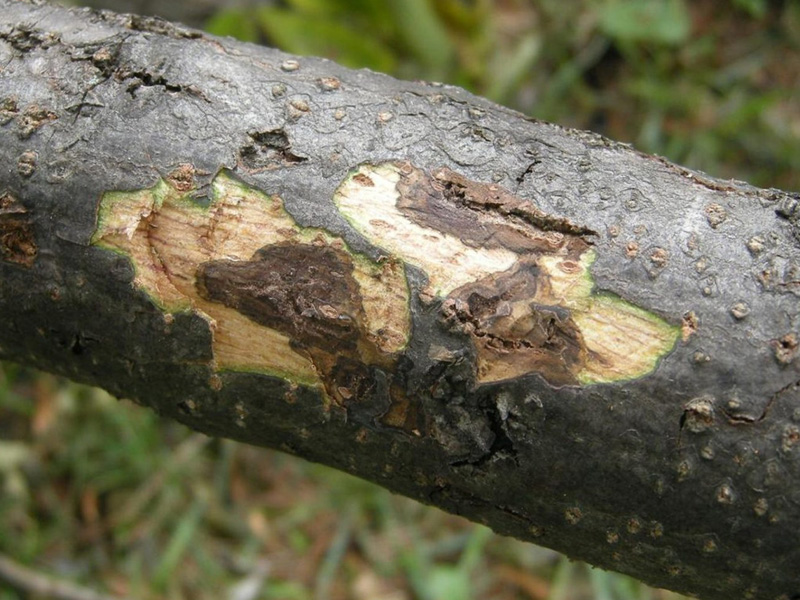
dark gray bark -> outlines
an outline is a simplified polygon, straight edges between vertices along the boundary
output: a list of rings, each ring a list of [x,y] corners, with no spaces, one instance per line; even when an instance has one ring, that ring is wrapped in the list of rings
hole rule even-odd
[[[196,33],[164,22],[11,0],[0,2],[0,357],[62,374],[135,400],[203,432],[279,449],[350,472],[393,490],[599,566],[633,575],[649,583],[706,598],[800,599],[800,359],[800,253],[797,197],[710,178],[591,134],[536,122],[454,88],[406,81]],[[106,192],[148,189],[164,178],[167,187],[197,198],[196,208],[213,201],[211,183],[220,172],[248,187],[281,197],[292,232],[244,260],[210,259],[195,271],[196,302],[178,309],[146,287],[134,255],[100,242]],[[468,248],[503,252],[517,261],[508,269],[447,290],[414,258],[397,264],[408,283],[410,340],[396,347],[367,328],[366,303],[355,300],[358,260],[377,266],[408,257],[346,219],[333,197],[354,168],[385,163],[403,172],[403,216],[428,231],[460,234]],[[590,344],[582,316],[602,303],[637,310],[677,333],[673,344],[653,357],[653,368],[610,376]],[[240,312],[249,324],[289,336],[289,351],[312,366],[313,382],[221,362],[211,324],[199,305]],[[589,255],[591,297],[544,307],[530,299],[556,287],[556,275],[546,275],[547,242],[567,268]],[[530,291],[523,335],[505,321]],[[278,284],[253,290],[252,283],[275,276],[289,282],[282,293]],[[315,264],[340,277],[318,286]],[[158,255],[172,241],[148,239],[147,252]]]

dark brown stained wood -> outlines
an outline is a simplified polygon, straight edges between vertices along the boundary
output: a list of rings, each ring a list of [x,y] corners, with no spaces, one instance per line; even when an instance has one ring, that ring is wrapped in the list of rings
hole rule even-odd
[[[308,355],[320,375],[330,396],[341,404],[369,395],[375,384],[368,364],[382,359],[380,350],[371,343],[363,324],[366,319],[360,296],[360,287],[353,275],[354,265],[347,252],[323,245],[282,243],[260,248],[249,261],[233,260],[216,260],[201,264],[196,275],[197,287],[201,297],[234,309],[255,322],[287,335],[297,350]],[[389,357],[383,357],[384,366],[389,367]]]
[[[298,344],[305,347],[324,347],[334,353],[352,353],[356,351],[359,335],[358,323],[363,318],[358,285],[352,274],[353,266],[347,254],[329,247],[316,247],[310,244],[290,244],[284,243],[261,248],[249,261],[217,260],[201,264],[197,274],[197,284],[201,297],[234,308],[254,321],[286,334]]]

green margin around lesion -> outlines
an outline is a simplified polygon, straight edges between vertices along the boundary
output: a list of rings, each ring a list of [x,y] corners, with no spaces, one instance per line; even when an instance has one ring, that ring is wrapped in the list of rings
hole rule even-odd
[[[103,194],[98,210],[97,227],[90,243],[127,257],[131,261],[135,274],[135,285],[144,292],[163,313],[198,313],[192,299],[184,293],[161,294],[143,283],[148,277],[146,270],[155,268],[152,262],[141,264],[137,259],[136,252],[113,240],[114,236],[122,236],[131,242],[141,227],[147,227],[148,221],[156,218],[165,208],[176,209],[188,219],[196,219],[202,228],[214,209],[224,204],[225,197],[234,191],[244,198],[255,198],[269,211],[276,199],[250,187],[222,169],[212,181],[212,199],[206,206],[193,199],[193,190],[181,192],[162,177],[151,188],[129,191],[110,191]],[[584,267],[580,277],[569,283],[569,293],[560,304],[571,311],[581,330],[585,333],[592,316],[600,312],[626,313],[647,326],[656,336],[657,342],[649,351],[646,369],[635,372],[603,376],[601,366],[586,368],[577,375],[579,383],[585,385],[637,379],[655,370],[660,360],[674,349],[680,334],[680,327],[610,292],[596,290],[590,268],[596,257],[595,249],[589,249],[579,260]],[[285,227],[292,242],[309,243],[316,238],[340,244],[364,273],[379,274],[380,265],[366,256],[351,250],[345,242],[324,229],[301,227],[280,203],[275,228]],[[219,371],[258,372],[306,385],[318,386],[321,382],[315,375],[290,370],[271,368],[259,368],[253,365],[227,363],[216,366]],[[357,216],[339,206],[339,195],[343,187],[366,167],[355,169],[343,180],[334,197],[334,204],[351,226],[379,249],[382,241],[368,234],[360,224]],[[411,322],[408,279],[403,276],[405,290],[401,321],[408,323],[404,342],[395,349],[400,353],[409,341]],[[395,250],[385,250],[395,260],[408,262],[409,257]],[[366,166],[376,170],[394,168],[392,162]],[[412,260],[412,264],[427,272],[425,267]],[[251,255],[235,257],[240,260],[249,260]],[[271,240],[262,245],[275,243],[274,231]],[[154,250],[142,247],[139,252]]]
[[[662,359],[673,351],[680,337],[681,331],[680,326],[673,325],[661,317],[647,310],[633,304],[614,293],[606,291],[593,291],[590,297],[590,301],[595,309],[600,304],[611,306],[617,311],[623,311],[634,315],[639,319],[650,323],[659,333],[658,337],[663,342],[657,352],[649,354],[648,368],[641,372],[627,376],[607,377],[595,376],[585,370],[578,374],[578,378],[581,384],[611,383],[631,381],[638,379],[655,371]]]
[[[221,170],[212,181],[212,197],[207,206],[198,202],[193,197],[194,189],[182,193],[161,177],[152,187],[132,191],[113,190],[103,193],[99,204],[96,229],[91,238],[91,244],[125,257],[129,260],[134,270],[134,286],[143,291],[161,312],[171,314],[199,314],[192,300],[184,294],[165,295],[143,283],[147,276],[146,271],[154,265],[137,260],[135,249],[123,247],[119,235],[131,242],[147,226],[147,221],[158,217],[165,207],[176,208],[187,215],[194,214],[198,220],[207,220],[214,209],[224,202],[224,198],[234,190],[243,197],[256,198],[266,207],[274,206],[275,198],[249,186],[237,179],[225,170]],[[380,277],[382,266],[365,255],[352,250],[344,241],[324,229],[299,225],[280,202],[280,222],[276,227],[283,228],[288,238],[297,243],[313,243],[321,239],[328,243],[335,243],[351,257],[362,278]],[[232,371],[260,373],[309,387],[320,387],[321,381],[317,375],[282,369],[258,367],[252,364],[215,364],[216,372]],[[403,340],[394,351],[399,353],[407,345],[410,335],[410,288],[403,269],[399,267],[402,277],[402,290],[398,293],[405,298],[398,321],[406,323]],[[251,260],[251,252],[247,255],[234,257],[240,260]],[[264,246],[274,243],[274,234],[272,242],[265,241]]]
[[[615,293],[604,290],[598,290],[590,270],[598,257],[595,248],[589,248],[581,257],[582,273],[572,290],[572,297],[562,304],[570,310],[579,327],[584,318],[597,311],[598,307],[606,307],[617,313],[626,313],[650,327],[656,340],[660,341],[657,349],[649,354],[651,360],[647,361],[648,366],[645,370],[626,376],[609,376],[605,377],[593,375],[589,367],[578,373],[578,379],[581,384],[609,383],[630,381],[644,376],[654,371],[661,360],[675,348],[681,332],[680,326],[670,324],[665,318],[632,303]],[[583,327],[581,332],[585,332],[587,328]]]
[[[436,230],[416,224],[396,210],[398,197],[397,182],[400,175],[398,164],[389,162],[376,164],[367,163],[353,169],[341,183],[334,197],[335,204],[349,224],[373,245],[419,268],[429,277],[428,291],[443,300],[460,285],[438,280],[451,274],[440,264],[415,248],[407,255],[402,252],[414,242],[413,237],[417,235],[419,244],[431,233],[443,237],[453,237]],[[598,345],[599,341],[590,339],[587,345],[590,355],[586,366],[577,376],[578,382],[584,385],[633,380],[653,372],[661,359],[674,349],[680,334],[680,327],[647,310],[637,306],[610,292],[597,290],[590,269],[597,256],[594,248],[589,248],[580,258],[582,274],[569,283],[569,290],[554,303],[570,310],[585,339],[592,333],[590,325],[591,316],[610,311],[618,317],[628,314],[652,335],[651,344],[638,344],[641,350],[647,349],[650,360],[644,361],[643,368],[627,373],[612,374],[613,370],[606,367],[606,375],[600,374],[604,368],[593,359],[592,344]],[[356,178],[365,175],[377,186],[385,188],[392,182],[394,198],[375,198],[375,204],[383,203],[380,209],[393,214],[395,229],[405,220],[409,235],[405,243],[400,243],[395,236],[388,243],[372,225],[367,214],[379,212],[374,205],[363,206],[362,196],[370,190],[362,187],[354,192]],[[483,263],[463,264],[459,267],[466,270],[474,266],[476,274],[471,283],[474,283],[487,275],[486,269],[494,257]],[[509,268],[506,255],[498,255],[496,273],[504,272]],[[473,246],[465,246],[465,254],[474,250]],[[551,264],[551,273],[556,272]]]

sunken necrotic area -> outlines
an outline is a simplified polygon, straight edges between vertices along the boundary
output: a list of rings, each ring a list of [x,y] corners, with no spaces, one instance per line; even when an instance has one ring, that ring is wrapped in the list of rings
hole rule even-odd
[[[328,397],[339,401],[358,393],[348,387],[368,376],[370,366],[390,368],[410,336],[409,290],[402,264],[390,259],[378,263],[350,250],[343,240],[321,229],[300,227],[284,208],[280,197],[261,194],[222,172],[213,180],[213,199],[207,208],[192,200],[192,190],[163,179],[150,189],[127,192],[108,192],[103,197],[93,243],[127,255],[135,266],[135,285],[147,293],[165,313],[192,311],[206,319],[213,335],[214,369],[262,372],[301,384],[322,387]]]
[[[477,353],[477,382],[496,382],[536,372],[553,385],[576,385],[638,378],[654,370],[658,360],[673,348],[679,332],[666,321],[611,294],[596,293],[589,269],[596,255],[589,241],[592,232],[561,218],[548,216],[528,201],[518,198],[500,186],[475,182],[445,168],[429,174],[406,162],[361,166],[342,183],[334,199],[340,211],[363,236],[388,253],[421,269],[428,277],[427,294],[442,297],[442,319],[446,326],[469,335]]]
[[[374,369],[385,370],[390,380],[412,333],[411,292],[403,265],[412,265],[424,273],[426,284],[414,292],[438,307],[440,327],[466,337],[476,350],[475,383],[498,382],[534,373],[555,386],[611,382],[641,377],[652,371],[677,340],[679,330],[658,316],[610,294],[596,292],[590,271],[595,255],[590,231],[562,218],[551,216],[499,186],[475,182],[445,168],[428,173],[404,161],[357,167],[339,186],[332,201],[357,232],[385,255],[378,261],[351,250],[344,240],[323,229],[300,226],[285,209],[280,198],[254,190],[223,171],[214,178],[209,206],[193,201],[194,188],[171,176],[144,190],[107,192],[102,198],[93,243],[128,256],[135,268],[135,284],[166,314],[190,310],[206,319],[213,336],[214,370],[257,371],[321,389],[328,398],[342,404],[375,387]]]

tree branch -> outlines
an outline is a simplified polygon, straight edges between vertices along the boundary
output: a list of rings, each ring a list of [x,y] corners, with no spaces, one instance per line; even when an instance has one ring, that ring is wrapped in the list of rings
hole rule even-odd
[[[279,449],[359,475],[387,488],[609,569],[629,573],[650,583],[707,598],[795,599],[800,593],[800,547],[791,533],[800,529],[800,363],[798,355],[800,267],[798,199],[785,193],[714,179],[588,133],[537,122],[451,87],[406,81],[214,37],[154,19],[57,8],[43,3],[0,0],[0,341],[0,357],[50,370],[135,400],[203,432]]]

